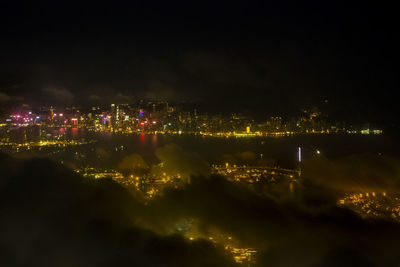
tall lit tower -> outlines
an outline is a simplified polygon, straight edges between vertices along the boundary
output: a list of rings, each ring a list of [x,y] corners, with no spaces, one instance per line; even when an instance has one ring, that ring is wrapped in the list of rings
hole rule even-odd
[[[119,105],[116,105],[116,110],[115,119],[116,123],[119,123],[120,118],[120,114]]]
[[[110,127],[112,128],[114,126],[116,119],[115,121],[116,115],[116,109],[115,104],[111,104],[111,114],[109,122],[110,120]]]
[[[54,109],[51,105],[50,110],[51,118],[50,118],[52,122],[54,118]]]
[[[302,151],[301,147],[298,147],[298,170],[299,178],[301,177],[302,171]]]

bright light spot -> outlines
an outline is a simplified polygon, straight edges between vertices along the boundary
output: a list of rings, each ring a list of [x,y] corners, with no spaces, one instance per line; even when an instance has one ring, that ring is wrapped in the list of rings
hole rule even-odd
[[[301,162],[301,147],[298,147],[298,161]]]

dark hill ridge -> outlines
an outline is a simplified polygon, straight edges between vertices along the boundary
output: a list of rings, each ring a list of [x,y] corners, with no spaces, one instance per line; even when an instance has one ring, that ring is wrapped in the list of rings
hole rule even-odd
[[[336,207],[329,188],[314,184],[306,179],[303,185],[303,192],[298,198],[291,200],[281,200],[268,195],[258,195],[251,189],[228,181],[221,177],[192,177],[191,183],[179,189],[169,189],[161,196],[145,205],[138,201],[122,187],[110,180],[94,180],[84,179],[62,166],[50,161],[35,159],[20,161],[1,154],[0,165],[2,172],[0,180],[0,265],[5,266],[207,266],[229,266],[234,264],[219,247],[202,240],[189,242],[181,235],[166,235],[181,219],[194,218],[204,236],[212,229],[232,235],[244,247],[254,247],[259,251],[257,261],[260,266],[397,266],[400,261],[398,253],[400,246],[400,226],[396,222],[380,220],[364,220],[348,209]]]

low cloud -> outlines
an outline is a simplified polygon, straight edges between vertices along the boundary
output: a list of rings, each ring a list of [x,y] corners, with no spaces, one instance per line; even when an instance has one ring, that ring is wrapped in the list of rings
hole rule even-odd
[[[56,87],[47,87],[42,89],[42,92],[48,96],[59,102],[71,102],[74,98],[74,94],[70,91],[68,89]]]
[[[206,175],[206,176],[210,174],[210,168],[209,164],[205,161],[196,153],[190,152],[183,149],[179,146],[173,143],[171,143],[157,149],[155,153],[157,157],[163,165],[162,169],[160,169],[155,165],[152,170],[154,172],[158,172],[160,171],[172,174],[179,174],[186,179],[189,179],[191,175]]]
[[[119,162],[118,169],[119,169],[123,171],[132,172],[136,170],[140,170],[147,169],[150,167],[148,165],[144,160],[139,154],[134,153],[124,157],[120,163]]]
[[[338,159],[329,159],[322,157],[318,157],[309,160],[304,163],[304,172],[310,180],[317,184],[336,190],[343,192],[347,192],[374,191],[374,190],[399,192],[400,186],[400,159],[383,155],[363,154],[361,155],[353,155]]]
[[[116,94],[118,95],[115,95],[113,99],[115,103],[119,104],[123,104],[132,103],[134,99],[132,96],[120,93]]]
[[[5,266],[104,266],[230,266],[234,264],[232,260],[224,254],[223,250],[206,241],[189,242],[180,235],[159,235],[135,225],[144,212],[145,206],[136,200],[121,186],[109,179],[88,180],[50,161],[33,159],[25,161],[19,161],[0,154],[0,167],[4,170],[0,178],[0,236],[0,265]]]
[[[11,100],[11,98],[8,94],[1,92],[0,93],[0,102],[7,102]]]
[[[93,102],[97,103],[102,101],[102,98],[100,96],[93,94],[89,96],[89,99],[92,103]]]
[[[358,266],[362,264],[370,266],[395,266],[400,259],[396,252],[400,247],[400,228],[399,224],[391,221],[377,220],[364,220],[348,209],[337,207],[329,189],[314,184],[306,179],[302,186],[302,195],[290,199],[256,194],[251,188],[238,184],[229,182],[221,177],[202,178],[192,178],[192,183],[183,188],[166,191],[163,195],[154,201],[149,203],[149,222],[158,223],[154,228],[168,233],[172,228],[176,227],[176,222],[181,221],[186,218],[192,218],[196,227],[195,232],[206,238],[211,233],[217,232],[232,236],[243,246],[257,248],[259,252],[257,261],[260,266],[342,266],[348,263],[352,266]]]
[[[333,162],[323,159],[317,170],[327,168],[320,178],[316,179],[317,172],[311,173],[309,165],[304,168],[310,172],[311,178],[305,177],[299,185],[301,193],[289,198],[271,195],[267,192],[259,194],[252,186],[229,182],[225,178],[217,176],[197,176],[191,178],[191,183],[179,188],[166,189],[163,194],[145,204],[138,200],[122,187],[109,179],[86,180],[70,171],[49,161],[38,160],[18,161],[2,155],[0,159],[0,167],[3,171],[0,181],[0,247],[1,259],[6,266],[38,263],[42,266],[83,265],[124,266],[128,264],[143,266],[228,266],[233,264],[221,249],[204,240],[188,242],[177,229],[186,227],[184,231],[196,232],[200,238],[218,233],[231,236],[243,247],[253,247],[258,250],[257,261],[258,266],[397,266],[400,258],[397,252],[400,248],[400,225],[394,221],[363,219],[350,210],[336,206],[335,190],[350,177],[358,181],[369,181],[369,176],[361,172],[353,171],[336,184],[329,176],[344,174],[352,169],[341,162]],[[155,153],[168,169],[188,173],[201,173],[208,169],[196,154],[186,152],[175,144],[169,144]],[[396,173],[396,159],[385,159],[370,167],[378,176]],[[369,159],[355,159],[351,162],[354,168],[371,165]],[[327,182],[322,184],[325,175]],[[328,185],[334,185],[332,191]]]

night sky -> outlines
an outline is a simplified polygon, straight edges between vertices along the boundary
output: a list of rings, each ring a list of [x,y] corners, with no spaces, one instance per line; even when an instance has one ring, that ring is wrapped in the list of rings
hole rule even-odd
[[[31,1],[3,1],[0,10],[1,51],[0,56],[0,99],[2,103],[79,104],[107,104],[111,102],[130,102],[143,98],[200,103],[211,110],[222,111],[251,111],[264,114],[293,112],[305,107],[321,104],[328,100],[330,111],[341,119],[384,120],[389,122],[396,119],[395,113],[396,100],[393,95],[398,86],[398,77],[394,67],[398,61],[398,40],[396,32],[396,13],[393,7],[378,3],[371,5],[336,1],[329,4],[309,0],[307,4],[291,3],[262,4],[257,1],[236,3],[230,2],[206,3],[207,1],[192,2],[136,1],[111,1],[88,4],[59,1],[35,3]]]

